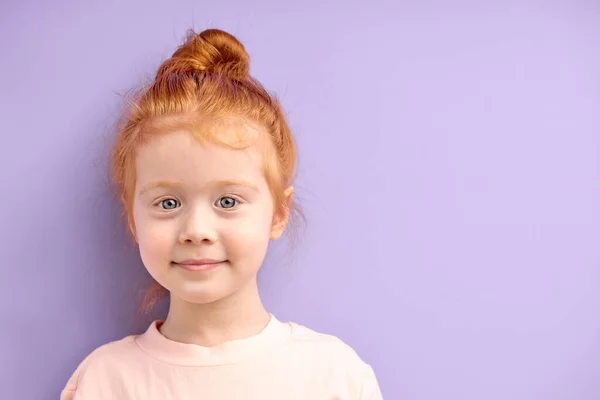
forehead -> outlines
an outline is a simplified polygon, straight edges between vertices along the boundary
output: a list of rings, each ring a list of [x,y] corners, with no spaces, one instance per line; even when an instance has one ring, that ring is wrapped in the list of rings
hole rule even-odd
[[[169,179],[182,181],[191,184],[199,184],[218,179],[246,179],[258,184],[264,180],[262,170],[263,140],[258,140],[263,136],[255,127],[234,122],[213,125],[210,135],[193,132],[188,129],[180,129],[155,135],[148,142],[138,149],[136,157],[136,183],[144,184],[154,180]],[[211,135],[231,146],[229,146],[205,139]]]

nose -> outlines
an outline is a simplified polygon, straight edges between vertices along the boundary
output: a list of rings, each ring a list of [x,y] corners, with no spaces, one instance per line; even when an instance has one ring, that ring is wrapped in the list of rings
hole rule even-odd
[[[214,243],[217,239],[217,235],[216,222],[213,216],[208,212],[199,210],[194,210],[186,214],[179,235],[179,243],[193,243],[198,244],[203,243]]]

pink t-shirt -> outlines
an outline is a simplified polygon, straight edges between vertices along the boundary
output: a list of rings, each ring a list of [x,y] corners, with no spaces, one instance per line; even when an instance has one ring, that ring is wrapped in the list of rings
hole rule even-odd
[[[69,380],[61,395],[61,400],[127,400],[131,399],[150,400],[373,400],[383,399],[372,368],[361,360],[354,350],[334,336],[317,333],[305,327],[292,323],[281,323],[273,315],[270,322],[261,333],[246,339],[231,341],[215,347],[203,347],[198,345],[178,343],[165,338],[159,331],[161,322],[155,320],[144,334],[129,337],[99,347],[82,362]]]

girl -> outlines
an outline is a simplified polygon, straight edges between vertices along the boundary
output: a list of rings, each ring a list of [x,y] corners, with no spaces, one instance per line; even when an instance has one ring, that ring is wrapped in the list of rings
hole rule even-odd
[[[249,74],[249,58],[242,44],[229,33],[212,29],[194,34],[159,68],[154,81],[137,99],[118,134],[112,158],[113,171],[132,235],[139,248],[142,261],[155,282],[150,294],[166,290],[171,298],[166,321],[154,321],[144,333],[104,345],[92,352],[78,367],[62,392],[61,400],[139,399],[144,400],[196,400],[200,399],[235,400],[377,400],[382,398],[373,370],[349,347],[335,337],[317,333],[297,324],[280,322],[263,307],[257,287],[257,273],[264,259],[269,241],[282,236],[294,207],[292,182],[296,158],[295,144],[279,104]]]

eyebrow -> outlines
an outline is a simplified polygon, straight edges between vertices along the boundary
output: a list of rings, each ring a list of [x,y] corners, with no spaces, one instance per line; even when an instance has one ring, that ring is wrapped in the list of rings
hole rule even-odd
[[[245,187],[254,191],[259,192],[258,186],[243,180],[233,179],[231,180],[225,180],[213,181],[209,183],[209,186],[214,187],[225,187],[238,186]],[[180,186],[186,186],[179,182],[166,180],[163,180],[150,183],[141,188],[139,194],[140,196],[151,190],[158,188],[164,187],[168,188],[172,188]]]

